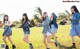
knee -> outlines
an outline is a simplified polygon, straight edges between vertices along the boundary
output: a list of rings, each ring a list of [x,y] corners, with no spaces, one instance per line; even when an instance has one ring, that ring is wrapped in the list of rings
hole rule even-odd
[[[46,42],[46,39],[43,39],[43,42]]]
[[[3,38],[3,40],[6,40],[6,38]]]
[[[48,43],[51,43],[50,40],[47,40]]]
[[[28,39],[27,38],[23,38],[23,41],[27,41]]]

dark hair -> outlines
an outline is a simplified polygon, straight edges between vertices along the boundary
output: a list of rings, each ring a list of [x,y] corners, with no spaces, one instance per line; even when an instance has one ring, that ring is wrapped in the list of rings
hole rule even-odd
[[[53,15],[53,19],[57,18],[56,14],[53,12],[52,15]]]
[[[46,18],[47,17],[43,17],[42,15],[42,20],[43,22]],[[47,14],[47,12],[42,13],[45,14]]]
[[[76,11],[75,12],[79,13],[79,12],[76,6],[74,5],[70,8],[72,8]],[[73,13],[72,12],[72,14],[73,14]]]
[[[26,18],[25,22],[29,21],[28,17],[26,13],[24,13],[23,16],[25,16],[25,20]],[[22,18],[22,24],[24,22],[24,18]]]
[[[45,14],[47,14],[47,12],[42,13]]]
[[[5,24],[5,21],[9,21],[7,20],[9,19],[5,20],[5,17],[8,17],[8,15],[4,15],[3,21]]]

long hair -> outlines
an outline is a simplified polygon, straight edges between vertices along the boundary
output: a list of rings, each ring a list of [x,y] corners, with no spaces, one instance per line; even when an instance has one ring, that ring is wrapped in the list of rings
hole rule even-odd
[[[43,22],[46,18],[47,17],[42,16],[42,20]],[[47,12],[45,12],[42,14],[47,14]]]
[[[58,17],[56,15],[53,11],[52,16],[53,14],[53,20]]]
[[[26,13],[24,13],[23,16],[25,16],[25,20],[24,19],[23,17],[22,19],[22,23],[25,21],[25,22],[29,21],[28,17]]]
[[[76,11],[75,12],[79,13],[79,11],[75,5],[74,5],[70,8],[72,8]],[[73,12],[72,14],[74,14]]]
[[[58,25],[56,19],[57,17],[55,13],[53,11],[52,16],[53,16],[53,20],[51,20],[49,25],[50,25],[51,28],[51,24],[54,24],[55,27],[58,28]]]
[[[4,24],[6,20],[7,22],[8,20],[9,19],[5,20],[5,17],[8,17],[8,15],[4,15],[3,20]]]

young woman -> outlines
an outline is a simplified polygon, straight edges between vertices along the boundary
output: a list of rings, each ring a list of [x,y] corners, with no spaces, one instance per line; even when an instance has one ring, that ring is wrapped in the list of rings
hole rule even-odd
[[[55,14],[56,13],[52,13],[50,18],[51,19],[50,24],[50,25],[52,36],[55,40],[55,45],[58,46],[59,46],[59,43],[57,42],[57,38],[55,34],[56,32],[57,34],[58,25],[56,21],[57,17]]]
[[[8,44],[7,46],[6,38],[8,38],[8,39],[12,45],[12,49],[16,48],[16,47],[12,41],[10,37],[12,35],[12,31],[10,26],[11,24],[9,20],[9,19],[8,15],[5,15],[3,19],[3,24],[5,25],[4,28],[3,36],[3,40],[6,45],[5,49],[9,49]]]
[[[74,37],[77,36],[80,38],[80,23],[79,25],[80,16],[79,12],[76,6],[72,6],[71,9],[72,15],[70,19],[71,21],[71,26],[70,35],[72,39],[72,46],[70,47],[75,48],[76,48],[75,41],[74,42]]]
[[[54,42],[50,41],[51,32],[49,22],[50,24],[50,20],[48,16],[47,12],[44,12],[42,18],[42,23],[38,24],[39,26],[43,26],[43,33],[42,31],[43,35],[43,40],[44,44],[46,47],[46,49],[50,49],[47,44],[48,41],[48,43],[52,43]]]
[[[19,27],[22,27],[24,32],[24,36],[23,40],[24,42],[29,43],[29,45],[30,47],[28,48],[33,49],[33,46],[29,39],[30,30],[28,24],[29,26],[30,22],[26,13],[24,13],[22,19],[22,25]]]

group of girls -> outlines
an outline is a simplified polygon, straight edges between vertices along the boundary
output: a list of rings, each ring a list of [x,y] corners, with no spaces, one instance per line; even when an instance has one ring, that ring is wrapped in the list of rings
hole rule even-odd
[[[57,32],[58,26],[56,22],[56,20],[57,16],[53,13],[51,15],[50,20],[47,13],[48,12],[44,12],[42,16],[42,23],[37,24],[40,26],[43,26],[43,33],[42,31],[43,35],[43,40],[44,44],[46,47],[46,49],[50,49],[47,44],[47,42],[50,43],[54,43],[56,47],[60,45],[59,44],[57,40],[57,38],[55,34]],[[54,41],[50,41],[50,36],[51,36],[55,39],[55,43]]]
[[[57,42],[57,38],[55,34],[56,32],[57,34],[58,25],[56,21],[57,17],[54,12],[53,14],[52,12],[50,19],[48,16],[47,12],[44,12],[42,16],[42,23],[39,23],[38,26],[43,26],[43,33],[42,31],[43,35],[43,41],[46,48],[46,49],[50,49],[48,46],[47,42],[50,43],[54,43],[56,47],[60,45],[58,41]],[[72,14],[70,16],[71,26],[70,35],[72,39],[72,46],[70,47],[75,48],[76,48],[76,43],[75,45],[74,37],[77,36],[80,38],[80,26],[79,22],[80,18],[80,14],[76,6],[75,5],[71,7],[71,10]],[[16,47],[14,43],[12,41],[10,37],[12,35],[12,31],[10,26],[11,24],[9,20],[9,19],[8,15],[4,15],[3,22],[2,24],[4,24],[4,29],[3,36],[3,40],[6,45],[5,49],[9,49],[6,39],[7,37],[8,39],[12,45],[12,49],[15,49]],[[29,39],[30,32],[29,25],[31,25],[31,24],[26,13],[24,13],[22,17],[22,23],[20,27],[21,28],[23,28],[24,36],[23,41],[29,44],[29,48],[32,49],[33,49],[33,45]],[[50,36],[52,36],[54,38],[55,42],[54,41],[50,41]]]

